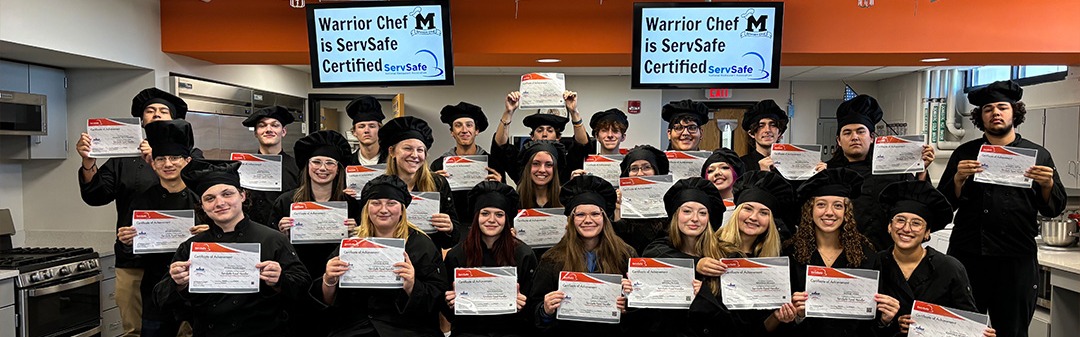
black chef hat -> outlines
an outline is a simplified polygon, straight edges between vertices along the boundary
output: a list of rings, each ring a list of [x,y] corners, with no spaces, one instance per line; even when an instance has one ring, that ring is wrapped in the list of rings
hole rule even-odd
[[[367,201],[371,199],[388,199],[395,200],[403,204],[403,207],[408,207],[412,200],[412,197],[405,182],[395,175],[380,175],[367,182],[362,189],[359,203],[366,208]]]
[[[519,195],[515,189],[504,183],[491,181],[483,181],[473,187],[468,194],[468,201],[475,216],[482,208],[489,207],[494,207],[503,210],[506,214],[507,218],[506,227],[513,227],[512,222],[518,211],[520,202]]]
[[[233,186],[239,189],[241,188],[239,172],[237,171],[242,163],[235,161],[228,161],[197,159],[190,162],[181,172],[181,176],[187,187],[193,191],[200,198],[210,188],[219,184],[224,184]]]
[[[382,122],[385,117],[382,111],[381,104],[374,97],[366,95],[362,95],[350,102],[346,107],[346,113],[351,119],[353,124],[370,121]]]
[[[427,122],[422,119],[411,116],[402,116],[390,120],[379,129],[379,135],[380,153],[386,153],[388,148],[404,140],[411,139],[417,139],[424,143],[425,147],[430,149],[434,140],[432,135],[432,131]]]
[[[638,145],[630,149],[624,157],[620,164],[621,172],[620,177],[629,177],[629,169],[633,162],[640,160],[644,160],[648,161],[655,171],[657,175],[665,175],[669,173],[669,162],[665,153],[650,145]]]
[[[573,178],[561,187],[560,200],[564,207],[564,214],[568,216],[572,214],[574,208],[580,205],[595,205],[600,207],[604,211],[608,218],[613,221],[616,202],[616,192],[613,186],[606,180],[598,176],[588,175],[580,175]]]
[[[194,139],[192,129],[189,123],[181,119],[176,120],[162,121],[155,121],[150,123],[145,126],[146,139],[152,149],[152,157],[167,156],[179,156],[190,157],[194,144]]]
[[[131,112],[132,116],[141,118],[142,114],[146,107],[152,104],[157,103],[163,104],[167,106],[173,119],[184,119],[188,110],[188,104],[182,99],[169,93],[153,87],[142,90],[132,100]]]
[[[723,215],[726,210],[722,197],[714,185],[708,180],[698,177],[692,177],[679,180],[673,184],[671,188],[664,194],[663,199],[665,209],[669,216],[675,216],[678,210],[684,203],[692,201],[699,202],[708,209],[710,217],[710,226],[712,230],[715,230],[723,225]]]
[[[349,144],[345,137],[336,131],[330,130],[322,130],[310,134],[296,141],[294,149],[296,165],[301,168],[306,168],[311,158],[317,156],[323,156],[331,158],[338,162],[339,166],[343,166],[351,153]]]
[[[545,113],[537,113],[524,118],[523,124],[533,130],[544,125],[548,125],[554,128],[559,133],[563,132],[567,123],[570,122],[568,118],[553,114]]]
[[[997,81],[990,84],[983,88],[968,93],[968,102],[977,107],[981,107],[988,104],[1000,102],[1004,102],[1015,103],[1021,100],[1023,94],[1023,90],[1017,82],[1010,80],[1005,81]]]
[[[757,202],[764,205],[777,215],[782,214],[791,207],[795,199],[795,192],[790,183],[778,174],[768,171],[754,170],[748,172],[735,181],[733,189],[736,204],[741,204],[747,202]]]
[[[829,168],[816,174],[802,184],[798,189],[798,195],[800,203],[804,203],[811,198],[821,196],[832,196],[845,197],[851,199],[857,198],[861,194],[863,179],[857,172],[846,168]]]
[[[789,119],[786,113],[778,106],[774,100],[768,99],[758,102],[743,114],[742,128],[746,131],[752,130],[759,122],[762,118],[769,118],[775,121],[778,125],[786,125]],[[779,132],[783,133],[786,127],[781,127]]]
[[[462,118],[472,118],[479,133],[485,131],[488,126],[488,121],[486,116],[480,107],[466,102],[460,102],[456,105],[447,105],[443,107],[440,113],[440,118],[441,122],[452,126],[455,119]]]
[[[897,214],[903,212],[909,212],[920,216],[926,221],[930,232],[942,229],[953,220],[953,208],[943,195],[926,181],[905,181],[889,184],[883,189],[878,198],[880,203],[888,210],[886,214],[890,219]]]
[[[520,155],[518,159],[521,167],[529,167],[529,166],[534,155],[539,152],[547,152],[553,156],[553,160],[556,168],[559,168],[561,164],[564,160],[566,155],[566,150],[564,145],[558,141],[546,140],[530,140],[525,141]]]
[[[602,121],[609,120],[622,125],[624,130],[629,128],[628,116],[624,112],[616,108],[612,108],[607,110],[594,113],[590,120],[590,127],[595,133],[597,130],[597,124]]]
[[[269,106],[271,107],[266,107],[256,110],[243,121],[242,125],[246,127],[254,127],[264,118],[272,118],[277,120],[284,126],[289,124],[295,121],[295,118],[291,112],[286,108],[282,106]]]
[[[854,98],[840,104],[837,109],[836,116],[838,123],[838,130],[846,125],[858,123],[866,126],[870,131],[874,130],[877,123],[882,120],[883,112],[876,99],[868,95],[860,94]]]
[[[696,122],[700,126],[705,124],[708,120],[708,113],[707,108],[704,104],[687,99],[667,104],[662,107],[662,119],[667,122],[670,123],[686,115]]]
[[[705,178],[709,166],[714,163],[721,162],[725,162],[730,165],[735,174],[732,178],[739,179],[744,172],[743,162],[740,158],[737,153],[730,149],[721,147],[713,152],[706,160],[701,167],[701,177]]]

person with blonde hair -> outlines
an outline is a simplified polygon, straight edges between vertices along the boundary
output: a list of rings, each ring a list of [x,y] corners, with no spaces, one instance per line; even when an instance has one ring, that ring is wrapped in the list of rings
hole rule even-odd
[[[431,171],[426,162],[427,152],[434,142],[431,129],[426,121],[412,116],[405,116],[391,119],[379,129],[379,143],[382,151],[387,153],[386,174],[396,176],[406,183],[410,192],[440,192],[439,213],[431,215],[430,222],[434,230],[427,233],[440,249],[450,249],[459,241],[460,233],[455,230],[460,224],[450,187],[446,178]]]

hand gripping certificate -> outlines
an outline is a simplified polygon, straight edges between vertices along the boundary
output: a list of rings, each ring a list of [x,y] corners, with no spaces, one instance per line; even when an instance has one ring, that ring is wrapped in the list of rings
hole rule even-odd
[[[807,180],[816,173],[815,168],[818,163],[821,162],[821,145],[798,145],[774,143],[772,147],[771,157],[775,166],[782,176],[789,180]]]
[[[532,109],[565,108],[565,103],[563,97],[565,90],[565,78],[563,73],[529,73],[521,76],[519,109]]]
[[[721,259],[727,269],[720,279],[724,305],[733,310],[746,309],[772,309],[779,308],[786,303],[791,303],[791,288],[789,262],[788,257]]]
[[[517,269],[513,267],[489,267],[485,268],[455,268],[454,290],[456,294],[455,301],[455,315],[492,315],[511,314],[517,312]]]
[[[598,176],[606,180],[614,186],[618,187],[621,170],[620,164],[625,155],[588,155],[585,160],[583,165],[583,169],[593,175]]]
[[[431,216],[440,212],[441,200],[441,196],[439,192],[410,192],[412,196],[412,200],[406,211],[408,221],[420,228],[424,232],[429,234],[437,232],[435,227],[431,225]]]
[[[913,322],[909,328],[909,336],[932,337],[981,337],[989,322],[988,316],[983,314],[945,307],[916,300],[911,311],[911,318]]]
[[[348,236],[348,228],[345,224],[348,214],[347,201],[330,201],[328,202],[299,202],[291,204],[290,216],[294,221],[294,225],[290,230],[290,239],[292,244],[326,243],[338,242]]]
[[[133,214],[132,225],[136,230],[137,234],[133,241],[133,253],[138,254],[165,253],[174,253],[179,245],[187,240],[192,236],[190,229],[195,223],[194,210],[173,210],[167,211],[135,210]]]
[[[485,180],[489,172],[485,169],[488,165],[488,155],[470,155],[468,156],[448,156],[443,159],[443,169],[450,175],[447,179],[450,185],[451,191],[466,191],[470,190],[476,185]]]
[[[1032,187],[1033,180],[1024,176],[1025,172],[1036,163],[1037,150],[1033,149],[1013,147],[988,145],[982,145],[977,158],[984,171],[974,175],[974,181],[979,182],[1007,186],[1027,188]]]
[[[703,164],[712,153],[707,151],[665,151],[669,162],[669,172],[674,178],[674,180],[678,180],[691,177],[700,177]]]
[[[693,288],[695,262],[691,259],[675,258],[630,258],[627,278],[632,282],[633,289],[628,298],[628,306],[638,308],[679,309],[688,309],[694,297]]]
[[[367,182],[376,177],[385,174],[386,166],[385,164],[376,164],[378,165],[361,166],[363,165],[347,166],[346,169],[346,187],[356,191],[355,199],[360,199],[360,194]]]
[[[269,155],[238,153],[231,153],[231,160],[238,161],[242,163],[239,169],[239,173],[241,180],[241,187],[248,189],[262,191],[281,191],[282,173],[282,156],[278,155]]]
[[[534,208],[532,209],[520,209],[514,221],[514,227],[517,232],[516,237],[524,242],[531,247],[536,248],[550,248],[560,241],[563,236],[564,236],[567,224],[567,219],[564,213],[564,208]]]
[[[664,206],[663,197],[667,191],[674,184],[672,175],[660,175],[658,176],[650,176],[630,177],[620,178],[620,187],[622,194],[621,214],[623,218],[633,219],[662,218],[668,216],[667,212]]]
[[[190,250],[190,276],[188,288],[190,293],[224,293],[228,294],[255,293],[259,291],[260,281],[260,271],[256,266],[260,261],[260,243],[192,242]]]
[[[925,135],[908,135],[904,136],[885,136],[876,138],[874,148],[874,156],[872,160],[872,175],[908,173],[921,173],[924,169],[924,163],[922,160],[923,144],[925,143]]]
[[[403,287],[403,280],[393,270],[398,269],[392,265],[404,261],[405,248],[405,240],[394,238],[349,238],[341,240],[339,258],[349,264],[349,268],[340,279],[339,284],[340,288],[360,288],[399,289]]]
[[[139,156],[141,154],[139,147],[143,137],[140,118],[93,118],[87,120],[87,133],[91,139],[89,158],[105,158]]]
[[[617,300],[622,294],[621,276],[616,274],[585,273],[561,271],[560,274],[558,290],[564,293],[565,297],[557,311],[556,318],[560,320],[616,324],[620,321],[621,313],[617,306]]]
[[[876,308],[877,304],[874,299],[878,286],[879,271],[862,269],[839,269],[817,266],[807,266],[805,289],[809,296],[806,302],[806,317],[870,320],[876,316]]]

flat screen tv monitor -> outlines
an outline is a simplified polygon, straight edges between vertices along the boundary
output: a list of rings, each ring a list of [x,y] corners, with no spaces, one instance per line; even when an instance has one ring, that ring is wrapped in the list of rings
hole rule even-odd
[[[454,85],[451,37],[451,25],[448,0],[380,2],[372,1],[310,4],[306,6],[312,83],[315,88],[341,87],[368,87],[438,85]]]
[[[783,2],[694,2],[690,3],[635,3],[633,19],[632,89],[721,88],[778,88],[783,17]]]

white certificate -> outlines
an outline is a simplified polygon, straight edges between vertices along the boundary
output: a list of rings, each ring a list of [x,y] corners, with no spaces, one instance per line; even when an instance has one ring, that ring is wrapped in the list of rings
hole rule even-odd
[[[923,146],[925,142],[926,135],[907,135],[903,136],[884,136],[875,138],[874,152],[874,156],[872,160],[872,175],[908,173],[921,173],[924,169],[924,163],[922,159]]]
[[[355,199],[360,199],[363,188],[367,182],[381,175],[385,174],[386,166],[385,164],[378,164],[376,165],[370,165],[366,166],[358,165],[346,167],[346,187],[356,191]]]
[[[588,155],[585,160],[583,165],[583,169],[593,175],[598,176],[606,180],[615,187],[618,187],[621,173],[621,169],[620,165],[625,155]]]
[[[260,284],[260,272],[256,265],[261,262],[261,247],[259,243],[192,242],[190,250],[189,265],[190,276],[188,289],[190,293],[226,293],[230,294],[251,293],[258,293]]]
[[[983,314],[945,307],[916,300],[911,311],[911,318],[913,322],[909,328],[909,336],[932,337],[981,337],[990,322],[988,316]]]
[[[488,165],[488,155],[470,155],[468,156],[452,156],[444,157],[443,162],[443,169],[450,175],[447,179],[450,185],[451,191],[466,191],[470,190],[476,185],[485,180],[489,172],[485,169]]]
[[[730,220],[732,216],[737,205],[736,205],[732,199],[722,199],[725,207],[725,211],[722,218],[723,222],[721,222],[721,226],[726,225]]]
[[[292,244],[326,243],[338,242],[348,236],[348,228],[345,224],[348,214],[347,201],[330,201],[328,202],[300,202],[291,204],[290,217],[294,220],[294,225],[290,230],[290,239]]]
[[[791,288],[789,262],[788,257],[771,257],[767,258],[721,259],[727,268],[725,273],[720,276],[723,305],[733,310],[744,309],[776,309],[787,303],[791,303]]]
[[[1032,187],[1033,180],[1024,176],[1025,172],[1036,163],[1037,150],[1033,149],[1013,147],[988,145],[982,145],[977,158],[984,171],[974,175],[974,181],[979,182],[1007,186],[1027,188]]]
[[[669,172],[674,178],[674,180],[678,180],[691,177],[701,177],[702,167],[712,152],[704,151],[665,151],[667,157],[669,162]]]
[[[790,144],[774,143],[770,157],[773,159],[774,165],[783,177],[789,180],[807,180],[816,173],[815,169],[818,163],[821,162],[821,145],[794,145]]]
[[[674,183],[672,175],[660,175],[656,176],[645,176],[620,178],[620,189],[622,193],[621,216],[627,219],[638,219],[661,218],[668,216],[663,201],[663,196]]]
[[[93,118],[87,120],[87,133],[91,139],[89,158],[105,158],[137,156],[141,155],[139,147],[144,138],[140,118]]]
[[[877,304],[874,297],[877,292],[879,272],[875,270],[857,269],[839,269],[817,266],[807,266],[805,289],[809,296],[806,302],[806,317],[870,320],[876,316],[876,308]]]
[[[565,90],[565,81],[564,74],[560,73],[529,73],[521,76],[519,109],[534,109],[565,108],[565,103],[563,97]]]
[[[616,324],[620,322],[621,314],[617,306],[617,300],[622,294],[621,276],[616,274],[585,273],[561,271],[560,274],[558,290],[564,293],[565,297],[557,311],[556,318],[560,320]]]
[[[689,309],[694,296],[693,287],[695,268],[693,259],[677,258],[630,258],[627,276],[632,283],[633,289],[628,298],[628,306],[638,308],[679,309]]]
[[[231,160],[238,161],[242,163],[239,169],[241,187],[248,189],[262,191],[281,191],[282,173],[282,155],[268,155],[241,153],[231,153]]]
[[[439,192],[410,192],[412,196],[412,200],[406,211],[408,221],[420,228],[424,232],[430,234],[438,231],[431,224],[431,217],[435,214],[440,213],[441,201],[441,196]]]
[[[134,210],[132,224],[137,233],[133,242],[133,250],[135,254],[164,253],[175,253],[179,245],[189,239],[192,235],[190,230],[195,224],[194,210],[172,210],[168,211]]]
[[[339,252],[339,259],[349,264],[349,268],[342,276],[339,281],[339,287],[344,288],[364,288],[399,289],[403,287],[403,280],[393,271],[397,269],[393,265],[400,262],[404,262],[405,246],[405,240],[394,238],[349,238],[341,240]]]
[[[492,315],[511,314],[517,312],[517,269],[513,267],[490,267],[486,268],[455,268],[454,290],[456,294],[455,301],[455,315]]]
[[[567,217],[564,213],[564,208],[536,208],[532,209],[520,209],[514,221],[514,227],[517,233],[516,237],[524,242],[532,248],[550,248],[560,241],[563,236],[564,236],[567,224]]]

